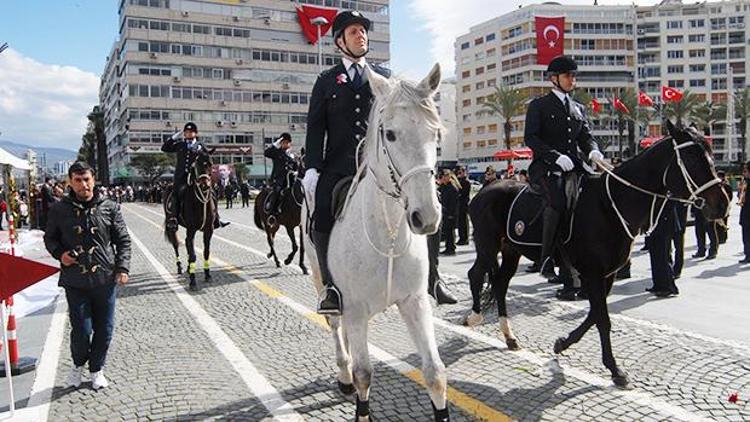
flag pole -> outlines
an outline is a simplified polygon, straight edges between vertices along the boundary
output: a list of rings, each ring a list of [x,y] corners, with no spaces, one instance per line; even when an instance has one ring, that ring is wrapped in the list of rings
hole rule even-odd
[[[9,389],[9,406],[11,419],[13,418],[15,410],[15,402],[11,367],[7,327],[6,324],[6,305],[7,299],[3,299],[0,304],[0,308],[3,336],[4,362],[5,372],[7,377]]]

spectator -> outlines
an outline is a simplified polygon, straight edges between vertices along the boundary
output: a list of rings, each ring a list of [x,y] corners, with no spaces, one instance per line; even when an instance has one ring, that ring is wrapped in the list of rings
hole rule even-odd
[[[742,189],[740,194],[739,203],[741,207],[740,218],[740,224],[742,228],[742,234],[744,258],[739,262],[742,264],[746,264],[750,263],[750,204],[748,204],[746,200],[748,188],[750,181],[750,160],[745,165],[743,171],[743,178]]]
[[[242,208],[248,207],[250,206],[249,202],[250,198],[250,189],[249,182],[243,182],[240,186],[240,192],[242,200]]]
[[[651,292],[658,297],[667,297],[680,294],[674,282],[675,278],[673,268],[670,264],[670,244],[676,233],[680,231],[679,222],[679,218],[673,202],[668,200],[656,226],[649,238],[649,253],[651,264],[652,280],[653,286],[646,290]]]
[[[439,191],[440,193],[440,200],[442,207],[442,215],[443,237],[446,243],[446,249],[440,253],[446,255],[455,255],[455,235],[456,221],[458,214],[458,198],[460,186],[450,170],[445,169],[441,174]]]
[[[728,216],[720,220],[712,221],[711,224],[716,234],[719,245],[726,243],[728,235]],[[726,173],[723,171],[717,171],[717,175],[721,181],[720,185],[726,194],[730,204],[733,197],[733,192],[731,187],[726,179]]]
[[[457,176],[460,186],[458,200],[458,215],[457,219],[458,233],[458,240],[457,245],[468,245],[468,228],[469,224],[468,217],[468,206],[470,198],[471,184],[467,178],[466,169],[463,167],[458,167],[457,172]]]
[[[61,262],[59,285],[64,287],[69,310],[71,352],[74,366],[68,376],[67,385],[77,388],[81,383],[84,365],[88,363],[92,387],[96,390],[109,386],[103,370],[114,327],[114,313],[117,285],[125,285],[128,280],[130,253],[130,239],[118,204],[99,195],[95,189],[95,172],[86,162],[75,162],[68,171],[72,190],[63,200],[52,205],[49,211],[46,231],[44,236],[45,246],[53,257]]]
[[[42,186],[41,190],[42,200],[42,212],[40,217],[41,223],[41,229],[44,230],[46,226],[47,216],[49,208],[52,204],[56,202],[53,196],[53,191],[54,181],[51,177],[46,177],[45,182]]]
[[[485,173],[483,182],[482,187],[484,187],[497,180],[497,174],[495,168],[492,166],[487,166]]]

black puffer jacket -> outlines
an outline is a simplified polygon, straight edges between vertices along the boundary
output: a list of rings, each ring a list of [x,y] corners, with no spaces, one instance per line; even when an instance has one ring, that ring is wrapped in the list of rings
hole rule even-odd
[[[55,259],[59,260],[64,251],[79,250],[78,263],[71,266],[61,266],[59,286],[88,289],[115,282],[113,277],[116,272],[128,273],[131,254],[131,242],[118,204],[108,199],[102,198],[97,195],[88,203],[79,202],[72,192],[50,208],[44,239],[46,248]]]

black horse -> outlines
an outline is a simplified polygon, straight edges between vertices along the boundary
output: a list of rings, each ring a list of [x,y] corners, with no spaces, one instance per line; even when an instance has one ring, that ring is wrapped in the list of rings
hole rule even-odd
[[[573,223],[569,239],[560,249],[558,258],[567,261],[579,274],[583,290],[588,296],[590,309],[584,321],[566,337],[557,338],[553,351],[559,354],[578,341],[592,325],[596,325],[600,335],[603,363],[611,372],[613,382],[620,387],[628,386],[628,378],[615,362],[610,343],[610,321],[606,300],[612,286],[616,271],[628,262],[635,235],[659,219],[651,216],[653,208],[657,213],[665,199],[689,203],[701,210],[708,220],[719,219],[727,213],[729,201],[719,185],[711,157],[710,147],[699,133],[692,129],[676,128],[668,121],[669,135],[619,167],[602,175],[593,175],[586,178],[573,214]],[[509,231],[516,227],[508,225],[510,209],[516,197],[526,185],[518,182],[502,181],[485,188],[477,194],[470,205],[469,212],[474,228],[474,238],[477,254],[476,259],[468,274],[473,298],[473,314],[466,319],[468,323],[480,321],[482,287],[486,275],[491,283],[493,297],[497,304],[505,340],[510,350],[519,348],[518,341],[513,334],[507,316],[505,296],[511,279],[515,273],[522,255],[534,261],[539,259],[540,247],[521,245],[510,239]],[[497,254],[502,253],[502,265],[498,265]]]
[[[174,205],[171,197],[177,193],[171,190],[164,196],[163,204],[165,213],[164,235],[167,240],[173,247],[176,255],[178,274],[182,274],[182,265],[179,259],[179,241],[177,235],[179,227],[168,223],[170,217],[176,214],[179,225],[185,227],[186,231],[185,244],[188,254],[189,289],[195,291],[199,289],[195,275],[196,257],[194,243],[194,238],[197,231],[203,231],[203,250],[205,282],[211,282],[211,275],[209,271],[210,245],[214,227],[213,224],[216,212],[216,204],[210,178],[212,163],[209,152],[201,152],[189,170],[188,177],[188,183],[184,191],[184,196],[180,202],[181,206],[177,212],[171,209]]]
[[[285,227],[292,244],[292,250],[283,263],[288,266],[293,260],[296,253],[300,249],[300,256],[299,265],[304,274],[309,274],[304,264],[304,252],[303,231],[301,225],[301,206],[304,196],[300,180],[296,171],[289,171],[287,177],[288,181],[287,188],[281,192],[282,196],[280,207],[282,212],[274,217],[267,211],[269,207],[267,203],[272,192],[271,188],[265,188],[256,196],[254,207],[254,219],[255,225],[266,233],[270,251],[267,255],[268,258],[273,258],[277,267],[281,266],[274,247],[274,241],[276,233],[281,226]],[[296,227],[300,228],[299,248],[296,242],[294,231]]]

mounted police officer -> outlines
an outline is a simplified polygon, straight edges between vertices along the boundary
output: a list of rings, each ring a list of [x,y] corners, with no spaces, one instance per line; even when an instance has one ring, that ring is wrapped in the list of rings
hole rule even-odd
[[[192,122],[186,123],[182,132],[175,133],[171,138],[166,140],[162,146],[162,152],[173,153],[177,154],[176,166],[174,173],[172,197],[173,213],[168,223],[177,227],[182,198],[186,190],[188,182],[188,175],[195,161],[200,153],[209,153],[206,148],[197,138],[198,130],[196,124]],[[214,218],[214,228],[224,227],[231,223],[225,222],[221,222],[218,215],[218,207],[214,203],[214,208],[216,211]]]
[[[529,169],[529,176],[532,184],[541,188],[546,200],[543,215],[543,229],[541,259],[541,274],[549,280],[555,277],[553,257],[555,252],[559,218],[566,213],[565,182],[575,178],[583,169],[583,157],[593,160],[601,160],[603,156],[590,132],[586,119],[584,106],[572,100],[571,96],[576,84],[577,63],[569,56],[558,56],[548,64],[547,76],[554,87],[550,93],[531,102],[527,110],[524,139],[527,146],[533,150],[534,159]]]
[[[365,56],[369,50],[368,32],[372,22],[357,11],[343,11],[334,19],[333,34],[336,45],[342,53],[341,62],[320,74],[312,90],[307,122],[308,127],[305,151],[305,161],[306,171],[303,183],[309,204],[314,206],[312,236],[325,288],[317,312],[324,314],[341,314],[341,296],[334,284],[328,266],[327,257],[329,238],[334,222],[334,217],[331,202],[334,187],[342,178],[354,175],[356,164],[355,156],[358,143],[364,138],[370,109],[375,100],[364,71],[366,67],[386,77],[390,76],[389,70],[367,62]]]
[[[298,168],[298,163],[291,151],[292,139],[290,133],[282,133],[280,137],[270,146],[264,151],[264,156],[271,159],[273,163],[272,176],[272,192],[267,204],[270,215],[276,217],[281,213],[282,198],[285,190],[289,187],[289,176],[290,172],[296,172]]]

